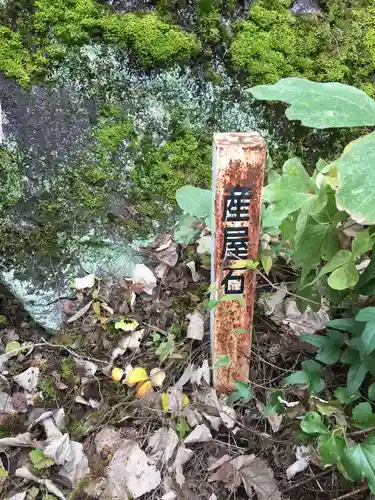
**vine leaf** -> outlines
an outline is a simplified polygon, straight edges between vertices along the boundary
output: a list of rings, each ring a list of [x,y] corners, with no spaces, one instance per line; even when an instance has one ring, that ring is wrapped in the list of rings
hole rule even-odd
[[[299,159],[295,157],[286,161],[283,166],[283,175],[265,187],[262,194],[264,201],[271,204],[266,210],[262,218],[263,227],[276,227],[290,214],[294,213],[309,201],[318,197],[315,193],[316,185],[309,176]]]
[[[336,290],[343,290],[347,289],[352,288],[356,285],[359,279],[359,274],[353,261],[351,261],[336,269],[332,272],[328,279],[328,285],[332,288]]]
[[[360,322],[364,322],[375,321],[375,307],[373,307],[369,306],[360,310],[358,314],[356,315],[355,320]]]
[[[332,434],[321,434],[319,437],[319,450],[320,456],[324,465],[332,465],[340,462],[346,448],[346,443],[343,437]]]
[[[352,412],[353,424],[357,427],[361,429],[366,429],[371,426],[375,425],[375,415],[372,411],[372,407],[370,403],[366,402],[362,402],[364,403],[360,403],[354,407]]]
[[[375,222],[375,207],[373,201],[373,195],[375,188],[375,175],[372,167],[375,162],[375,131],[348,144],[344,150],[340,158],[335,162],[338,169],[338,188],[336,192],[336,197],[337,207],[341,210],[345,210],[357,223],[370,225]]]
[[[368,391],[368,397],[370,401],[375,401],[375,383],[373,383],[369,386]]]
[[[251,388],[249,384],[241,381],[236,381],[234,385],[235,385],[235,391],[232,392],[229,396],[227,400],[228,404],[230,405],[236,402],[241,400],[245,403],[249,402],[253,397],[253,394]]]
[[[176,191],[176,200],[178,204],[185,214],[189,214],[194,216],[198,218],[205,218],[211,215],[212,199],[212,193],[210,190],[202,189],[191,185],[187,185],[180,188]]]
[[[302,124],[308,127],[321,129],[333,127],[337,128],[375,125],[375,101],[360,89],[339,83],[318,83],[300,78],[285,78],[272,85],[261,85],[251,88],[250,91],[255,98],[261,100],[282,101],[291,105],[286,111],[287,118],[291,120],[301,120]]]
[[[328,428],[323,422],[321,417],[318,412],[310,411],[305,414],[303,419],[300,424],[302,431],[308,434],[324,434],[329,432]]]
[[[339,334],[340,338],[331,338],[327,335],[301,335],[301,339],[319,348],[319,350],[315,358],[319,361],[325,364],[330,365],[335,363],[339,361],[341,353],[341,348],[344,343],[344,339],[341,334]]]
[[[375,320],[367,322],[365,327],[361,335],[360,340],[359,348],[361,355],[365,356],[369,355],[375,348]]]
[[[174,241],[183,245],[186,245],[192,242],[200,233],[202,229],[199,226],[200,221],[194,217],[190,215],[184,214],[178,220],[174,229],[173,237]]]
[[[372,493],[375,493],[375,436],[369,436],[366,440],[359,444],[346,450],[345,454],[348,462],[352,469],[349,474],[353,476],[353,471],[356,478],[363,478],[367,479],[369,487]]]
[[[374,242],[373,240],[375,235],[374,234],[370,235],[369,232],[369,228],[365,229],[365,230],[357,232],[357,233],[352,243],[352,252],[355,259],[359,257],[363,254],[369,251],[372,247]]]
[[[301,363],[303,369],[295,372],[285,378],[285,385],[302,385],[307,386],[311,393],[317,393],[321,392],[325,388],[325,384],[324,380],[321,375],[321,365],[313,360],[306,360]]]
[[[347,387],[348,395],[354,394],[360,388],[365,377],[368,371],[366,363],[362,361],[360,361],[351,365],[348,372],[347,381]]]

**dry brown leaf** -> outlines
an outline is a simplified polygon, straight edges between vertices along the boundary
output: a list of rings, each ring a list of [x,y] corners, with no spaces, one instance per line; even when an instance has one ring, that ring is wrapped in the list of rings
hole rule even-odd
[[[206,469],[210,472],[211,472],[222,466],[224,464],[228,462],[229,462],[230,458],[231,458],[230,455],[226,454],[224,455],[213,463]]]
[[[202,313],[198,311],[188,314],[186,317],[189,321],[187,332],[187,338],[198,340],[202,340],[204,335],[204,317]]]
[[[190,269],[192,276],[192,278],[194,282],[198,282],[200,280],[200,276],[198,272],[196,270],[196,265],[195,261],[191,261],[186,264],[189,269]]]
[[[264,460],[258,458],[253,455],[244,455],[234,458],[230,463],[239,475],[248,496],[251,498],[252,492],[252,488],[256,493],[259,500],[282,500],[281,494],[278,488],[272,471]]]
[[[138,498],[158,487],[161,481],[161,476],[159,471],[154,466],[149,465],[147,456],[135,441],[131,440],[125,439],[115,453],[110,463],[106,469],[106,473],[109,483],[104,493],[104,499],[106,494],[113,499],[124,500],[130,497]]]
[[[156,278],[152,271],[144,264],[137,264],[134,269],[132,276],[132,280],[134,285],[140,286],[142,291],[146,293],[151,295],[157,283]]]
[[[35,392],[37,388],[39,379],[39,375],[40,371],[38,367],[31,367],[26,370],[18,375],[13,377],[13,380],[20,386],[29,392]]]
[[[77,311],[75,314],[68,318],[67,323],[71,323],[77,320],[83,316],[90,308],[93,302],[93,300],[90,300],[87,304]]]
[[[148,445],[150,447],[152,455],[151,454],[150,459],[155,463],[161,460],[162,464],[168,462],[171,458],[178,444],[179,439],[176,433],[173,429],[164,427],[159,429],[149,438]]]
[[[189,444],[201,442],[207,442],[212,440],[212,436],[210,431],[208,427],[204,424],[200,424],[185,438],[184,442],[185,444]]]

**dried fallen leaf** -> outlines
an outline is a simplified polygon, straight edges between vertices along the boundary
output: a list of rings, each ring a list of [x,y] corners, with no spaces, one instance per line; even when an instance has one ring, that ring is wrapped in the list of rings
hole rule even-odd
[[[0,414],[12,414],[17,413],[17,411],[14,406],[13,403],[11,396],[4,392],[0,392]]]
[[[173,429],[169,428],[162,427],[155,432],[149,439],[148,446],[151,450],[152,456],[151,454],[150,459],[155,463],[159,461],[163,463],[168,462],[171,458],[178,444],[179,439],[176,433]]]
[[[166,375],[165,371],[160,368],[153,368],[150,372],[150,379],[154,387],[162,387],[163,383],[165,379]]]
[[[83,450],[83,446],[81,443],[74,441],[70,441],[70,445],[69,452],[67,456],[64,464],[59,471],[59,475],[69,482],[71,488],[76,488],[80,481],[89,474],[90,470],[88,466],[88,460]]]
[[[211,426],[214,430],[218,431],[222,422],[222,420],[220,416],[215,416],[204,412],[203,415],[209,422]]]
[[[95,275],[93,274],[89,274],[81,278],[77,278],[73,279],[71,287],[77,290],[81,290],[89,288],[92,288],[95,284]]]
[[[217,469],[223,465],[224,464],[230,461],[230,455],[226,454],[224,455],[213,463],[206,469],[210,472],[211,472]]]
[[[39,373],[40,371],[38,367],[31,367],[26,370],[18,375],[14,376],[13,379],[15,382],[29,392],[35,392],[37,388],[39,379]]]
[[[230,463],[239,475],[248,496],[252,497],[252,489],[256,492],[259,500],[282,500],[281,494],[278,488],[272,471],[264,460],[258,458],[253,455],[243,455],[233,459]]]
[[[122,378],[124,374],[124,370],[120,368],[117,367],[112,369],[111,375],[113,379],[115,382],[119,382]]]
[[[271,426],[273,432],[276,433],[279,431],[283,419],[283,415],[273,414],[275,415],[269,415],[266,417],[268,421]],[[259,401],[256,404],[256,405],[259,411],[263,414],[264,414],[265,409],[265,405]]]
[[[177,250],[178,246],[170,237],[169,241],[168,241],[156,249],[155,255],[161,263],[165,264],[170,267],[174,267],[178,261],[178,257]]]
[[[186,264],[189,269],[190,269],[192,276],[192,278],[194,282],[198,282],[200,280],[200,276],[198,272],[196,270],[196,265],[195,261],[191,261]]]
[[[13,407],[17,412],[22,413],[26,413],[28,404],[27,396],[25,392],[17,391],[12,394],[12,403]],[[0,408],[0,414],[2,411],[0,406]]]
[[[130,496],[136,499],[158,487],[161,481],[161,477],[160,473],[153,465],[149,465],[147,456],[135,441],[124,439],[122,443],[113,456],[111,461],[106,469],[106,473],[109,483],[103,495],[105,499],[107,494],[109,498],[125,500]]]
[[[200,424],[185,438],[184,443],[186,444],[190,444],[200,442],[207,442],[212,440],[212,436],[210,431],[208,427],[204,424]]]
[[[150,380],[146,380],[148,381],[141,382],[137,384],[136,395],[136,396],[141,398],[143,397],[152,390],[153,386],[152,387],[152,383]]]
[[[147,381],[149,378],[145,369],[141,367],[134,367],[128,374],[126,378],[126,383],[130,386],[134,385],[140,382]]]
[[[296,450],[296,460],[286,471],[286,475],[289,480],[295,477],[296,474],[305,470],[308,466],[311,459],[311,448],[304,446],[298,446]]]
[[[210,368],[208,362],[208,360],[203,360],[202,365],[201,367],[197,367],[193,372],[191,379],[191,383],[195,383],[198,385],[202,385],[202,381],[206,382],[208,386],[209,384],[210,386]]]
[[[179,467],[183,466],[186,462],[190,460],[190,459],[194,453],[194,451],[190,449],[189,449],[182,445],[178,448],[175,459],[170,470],[171,471],[175,470]]]
[[[137,264],[133,272],[132,277],[133,284],[141,286],[144,292],[151,295],[156,285],[156,278],[152,271],[144,264]]]
[[[187,332],[187,338],[198,340],[202,340],[204,335],[204,318],[203,314],[198,311],[188,314],[186,317],[189,321]]]
[[[76,364],[79,374],[86,377],[90,377],[94,375],[98,369],[98,365],[93,362],[86,360],[80,358],[74,357],[74,360]]]
[[[68,318],[67,323],[71,323],[77,320],[83,316],[90,308],[93,302],[93,300],[90,300],[87,304],[77,311],[75,314]]]
[[[161,398],[162,407],[165,412],[169,412],[169,411],[174,413],[182,411],[184,407],[185,407],[190,403],[189,398],[178,389],[175,387],[171,387],[167,393],[162,393]]]
[[[33,474],[24,466],[15,470],[15,477],[20,477],[27,480],[35,482],[44,486],[50,493],[54,495],[61,500],[67,500],[65,496],[50,479],[43,479],[39,478]]]

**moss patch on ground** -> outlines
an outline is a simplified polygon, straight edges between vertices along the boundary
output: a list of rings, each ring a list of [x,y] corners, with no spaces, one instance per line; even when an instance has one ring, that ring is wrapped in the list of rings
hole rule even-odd
[[[248,19],[235,23],[235,36],[230,50],[233,67],[238,70],[244,70],[252,83],[267,83],[274,82],[283,77],[298,76],[318,81],[336,81],[350,83],[361,87],[372,95],[374,88],[371,77],[374,70],[375,47],[374,26],[375,7],[364,5],[351,9],[347,8],[342,0],[328,3],[326,15],[322,17],[304,16],[293,16],[289,9],[291,0],[255,0],[250,9]]]

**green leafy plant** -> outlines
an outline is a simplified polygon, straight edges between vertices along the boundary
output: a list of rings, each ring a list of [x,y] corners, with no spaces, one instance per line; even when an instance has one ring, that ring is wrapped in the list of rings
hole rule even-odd
[[[37,448],[32,450],[29,454],[33,467],[38,470],[45,469],[55,464],[54,460],[50,458],[45,456],[42,450]]]
[[[173,353],[175,342],[175,338],[173,334],[169,333],[167,337],[167,339],[161,341],[155,351],[155,355],[158,356],[160,361],[163,362]]]
[[[178,220],[174,229],[174,240],[181,244],[186,245],[196,240],[205,227],[212,231],[212,191],[192,186],[187,185],[178,189],[176,193],[176,200],[183,213],[183,214]],[[207,246],[206,241],[202,241],[203,236],[197,241],[205,251]]]
[[[227,401],[230,405],[236,402],[242,401],[240,402],[246,403],[253,399],[253,393],[250,384],[246,382],[240,381],[236,381],[234,385],[235,385],[235,389],[228,397]]]
[[[370,225],[375,221],[375,205],[372,200],[375,183],[372,166],[375,158],[375,131],[349,144],[338,159],[328,164],[323,160],[318,161],[314,172],[310,176],[298,158],[291,158],[284,165],[280,174],[269,175],[268,184],[263,191],[264,208],[262,220],[264,234],[279,235],[281,243],[290,246],[293,265],[301,269],[301,275],[297,283],[297,293],[304,296],[318,289],[318,296],[328,296],[329,300],[339,303],[350,291],[362,293],[366,284],[374,279],[375,262],[361,278],[357,268],[374,245],[374,227],[358,231],[349,248],[342,246],[340,238],[346,220],[350,217],[360,224]],[[298,78],[285,78],[273,85],[260,85],[249,90],[256,99],[287,102],[290,106],[285,112],[288,119],[301,121],[303,125],[319,129],[339,127],[375,126],[375,101],[361,90],[347,85],[336,83],[318,83]],[[328,288],[345,293],[336,294],[322,290],[328,282]]]

